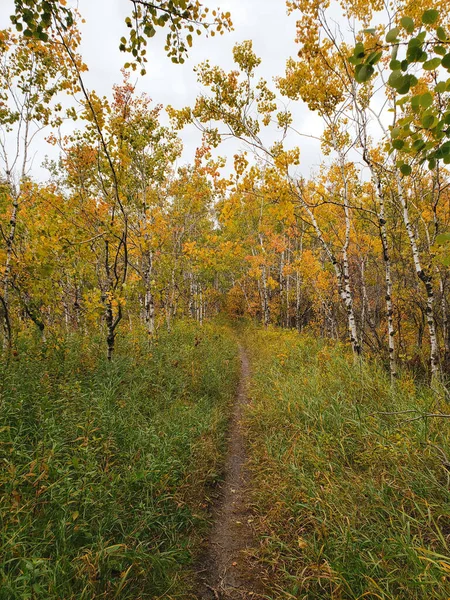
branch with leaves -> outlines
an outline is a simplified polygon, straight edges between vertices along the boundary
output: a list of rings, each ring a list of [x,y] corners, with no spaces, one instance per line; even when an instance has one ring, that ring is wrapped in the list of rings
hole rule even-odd
[[[132,55],[132,60],[128,65],[135,69],[139,64],[142,75],[146,73],[145,66],[147,59],[147,41],[155,35],[159,29],[167,29],[165,51],[174,63],[183,63],[193,42],[193,34],[199,35],[203,32],[211,36],[222,34],[226,31],[232,29],[231,14],[217,9],[211,11],[198,0],[130,0],[132,7],[131,14],[124,20],[129,30],[129,37],[121,37],[119,49]],[[69,29],[75,21],[74,11],[67,6],[66,0],[15,0],[15,12],[10,18],[18,31],[28,38],[33,38],[46,42],[48,38],[48,30],[54,22],[58,22],[63,29]]]

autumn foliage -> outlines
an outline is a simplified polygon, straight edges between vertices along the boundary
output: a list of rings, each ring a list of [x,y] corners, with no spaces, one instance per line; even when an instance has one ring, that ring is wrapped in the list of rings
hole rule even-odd
[[[209,59],[194,67],[200,92],[191,106],[164,106],[141,92],[130,72],[145,74],[147,54],[162,32],[168,59],[182,65],[197,35],[223,34],[233,27],[228,10],[209,10],[200,0],[130,0],[126,36],[117,41],[128,61],[107,97],[87,88],[80,30],[81,16],[67,0],[14,0],[11,27],[0,31],[0,376],[2,472],[0,598],[192,598],[195,593],[194,563],[200,554],[211,501],[224,461],[226,425],[238,375],[237,335],[247,345],[254,370],[250,389],[255,401],[243,412],[253,486],[250,495],[260,544],[256,554],[273,598],[442,599],[449,597],[448,437],[442,423],[448,423],[450,358],[450,1],[287,0],[287,12],[296,23],[297,54],[269,81],[259,77],[261,62],[250,39],[234,45],[231,70]],[[200,131],[196,153],[184,162],[181,130]],[[320,162],[308,173],[303,163],[307,137],[320,149]],[[305,111],[321,123],[315,136],[304,132],[295,117]],[[41,155],[45,141],[53,158]]]
[[[394,379],[400,365],[411,364],[423,375],[430,372],[437,382],[449,366],[448,279],[449,200],[445,160],[431,163],[404,157],[404,127],[412,127],[415,114],[391,86],[373,84],[384,70],[398,66],[384,56],[383,34],[394,47],[401,29],[389,30],[391,22],[369,29],[371,18],[380,18],[380,5],[351,2],[342,5],[345,16],[356,20],[353,28],[358,41],[355,50],[343,34],[337,38],[329,26],[328,3],[290,2],[288,11],[301,16],[297,24],[298,57],[288,60],[285,74],[278,78],[274,89],[256,75],[260,62],[249,41],[234,47],[235,69],[228,73],[206,61],[196,71],[205,91],[192,108],[168,107],[172,125],[162,124],[162,107],[136,92],[126,75],[107,100],[84,88],[75,12],[70,22],[49,21],[43,36],[2,31],[2,123],[7,135],[22,145],[14,157],[4,145],[1,208],[2,313],[4,349],[13,347],[20,332],[33,323],[44,336],[53,330],[104,330],[110,359],[119,332],[142,321],[151,337],[181,314],[201,321],[224,310],[231,316],[247,315],[262,322],[348,340],[356,355],[379,355],[389,366]],[[279,104],[284,95],[293,102],[304,102],[323,119],[323,163],[312,177],[299,176],[302,143],[295,140],[293,116]],[[60,148],[60,160],[47,165],[50,177],[45,184],[33,181],[28,165],[35,131],[47,127],[49,142]],[[176,130],[192,122],[203,131],[204,141],[191,165],[175,167],[182,146]],[[428,100],[425,108],[447,102],[445,85],[435,89],[429,63],[415,67],[414,90]],[[446,30],[446,14],[438,8],[432,25],[420,25],[420,16],[399,4],[399,22],[406,36],[413,31],[409,18],[425,31],[438,26],[441,39]],[[248,147],[229,161],[217,157],[216,149],[230,136],[238,139]],[[80,94],[81,112],[70,108],[65,116],[59,100],[60,93]],[[78,128],[69,135],[55,132],[63,117],[77,118]],[[267,129],[279,131],[279,141],[264,142]],[[361,65],[367,65],[368,78],[361,76]],[[385,102],[381,111],[375,109],[384,94]],[[395,106],[392,124],[385,120]]]

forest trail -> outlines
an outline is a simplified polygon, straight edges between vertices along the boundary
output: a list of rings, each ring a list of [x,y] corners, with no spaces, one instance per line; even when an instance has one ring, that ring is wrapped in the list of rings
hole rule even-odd
[[[240,345],[241,375],[229,428],[229,436],[225,467],[225,474],[220,498],[214,510],[214,521],[204,561],[205,571],[202,578],[203,583],[200,598],[206,600],[239,600],[263,598],[260,578],[252,563],[252,548],[255,541],[252,527],[252,515],[248,502],[249,497],[248,492],[249,476],[246,464],[247,460],[245,437],[241,422],[244,410],[249,401],[247,391],[250,374],[249,360],[244,348]]]

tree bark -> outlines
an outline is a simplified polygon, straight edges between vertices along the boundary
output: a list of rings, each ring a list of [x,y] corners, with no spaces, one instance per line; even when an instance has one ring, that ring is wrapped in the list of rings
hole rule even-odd
[[[12,262],[14,243],[17,225],[17,219],[19,207],[19,200],[18,196],[14,191],[12,185],[9,186],[13,197],[12,213],[11,213],[9,234],[6,241],[6,255],[5,268],[3,280],[3,290],[2,303],[4,308],[3,313],[3,320],[4,336],[3,343],[4,349],[10,348],[12,343],[11,334],[10,309],[9,295],[11,284],[11,278]]]
[[[147,332],[149,336],[153,337],[155,333],[155,309],[154,296],[152,287],[153,269],[153,253],[150,248],[147,253],[147,263],[144,274],[145,289],[144,304],[144,316]]]
[[[432,381],[440,381],[439,354],[439,348],[436,330],[434,306],[434,293],[431,275],[424,270],[422,266],[415,236],[411,223],[409,213],[408,202],[404,191],[399,173],[397,173],[397,188],[398,194],[403,210],[403,219],[409,240],[414,264],[417,277],[422,282],[426,292],[427,303],[426,310],[426,318],[428,327],[430,342],[430,351],[431,373]]]
[[[394,312],[392,298],[392,273],[389,244],[387,232],[387,225],[385,209],[384,193],[381,180],[378,173],[374,169],[372,164],[368,162],[371,169],[372,177],[376,187],[377,200],[378,206],[378,221],[380,238],[382,246],[385,276],[385,284],[386,292],[385,297],[387,318],[389,361],[391,381],[392,383],[397,376],[397,364],[395,344]]]

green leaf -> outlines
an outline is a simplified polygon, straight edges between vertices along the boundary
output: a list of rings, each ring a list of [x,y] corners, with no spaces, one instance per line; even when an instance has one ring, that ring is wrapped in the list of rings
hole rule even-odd
[[[437,93],[444,93],[446,90],[446,82],[441,81],[435,86],[434,91]]]
[[[429,70],[429,71],[437,69],[440,65],[441,63],[441,59],[437,57],[434,58],[426,61],[423,65],[424,70]]]
[[[406,94],[410,91],[411,87],[413,87],[418,84],[418,80],[413,74],[409,74],[404,76],[404,81],[402,85],[396,89],[400,95]]]
[[[390,75],[388,79],[388,84],[395,89],[396,89],[402,85],[405,77],[401,71],[395,70]]]
[[[445,142],[435,153],[435,157],[438,159],[445,159],[446,157],[450,158],[450,142]]]
[[[432,105],[433,101],[433,97],[431,93],[429,92],[423,93],[425,94],[420,95],[420,104],[424,109],[428,108]]]
[[[367,59],[366,63],[370,65],[374,65],[374,64],[378,63],[382,56],[382,51],[376,51],[372,53],[371,53]]]
[[[364,58],[356,57],[352,55],[353,56],[348,57],[348,62],[356,66],[357,65],[362,63]]]
[[[422,118],[421,122],[422,122],[423,127],[426,129],[431,129],[436,126],[438,121],[436,117],[434,115],[430,114],[425,114]]]
[[[357,82],[362,83],[368,81],[373,74],[374,72],[374,68],[372,65],[368,64],[361,64],[356,66],[355,73],[355,78]]]
[[[400,21],[403,28],[410,34],[414,31],[414,21],[412,18],[408,17],[402,17]]]
[[[450,70],[450,52],[449,52],[442,58],[441,65],[448,70]]]
[[[409,91],[411,86],[410,85],[409,80],[405,78],[405,79],[401,85],[396,88],[396,91],[401,95],[407,94]]]
[[[447,35],[445,31],[442,27],[438,27],[436,30],[437,37],[442,41],[447,41]]]
[[[419,110],[419,109],[421,105],[420,101],[421,97],[421,95],[416,95],[411,98],[411,107],[415,113],[416,112]]]
[[[397,149],[395,150],[400,150],[404,147],[405,143],[403,140],[399,139],[395,139],[392,143],[393,148]]]
[[[396,41],[398,37],[398,35],[400,31],[398,27],[395,27],[388,32],[385,39],[386,39],[386,42],[390,43]]]
[[[429,9],[424,12],[422,16],[422,23],[429,25],[430,25],[434,24],[437,20],[439,16],[439,11],[438,11],[434,9]]]
[[[420,56],[419,56],[417,61],[420,62],[425,62],[427,60],[428,56],[427,52],[426,52],[422,50]]]
[[[422,48],[421,43],[417,38],[413,38],[408,44],[407,52],[406,57],[409,62],[417,62],[421,59],[423,52]]]
[[[403,175],[406,176],[411,174],[412,170],[411,166],[407,164],[403,164],[400,166],[400,170]]]
[[[425,146],[426,145],[423,139],[419,138],[417,139],[416,139],[412,145],[413,149],[417,152],[420,152]]]
[[[409,129],[405,126],[409,125],[414,119],[414,117],[413,115],[409,115],[409,116],[402,118],[398,120],[398,124],[405,130]]]
[[[414,47],[421,46],[423,42],[419,36],[418,34],[417,36],[410,39],[408,43],[408,47],[410,48]]]
[[[365,53],[365,50],[364,45],[362,42],[358,42],[355,46],[354,51],[354,56],[361,57],[363,57]]]
[[[400,71],[401,69],[401,62],[395,59],[393,59],[392,61],[391,59],[389,66],[392,71]]]

